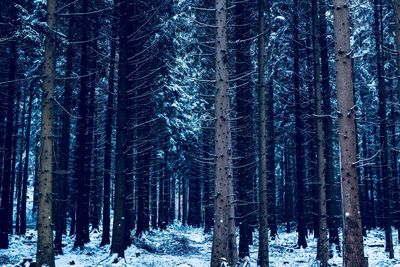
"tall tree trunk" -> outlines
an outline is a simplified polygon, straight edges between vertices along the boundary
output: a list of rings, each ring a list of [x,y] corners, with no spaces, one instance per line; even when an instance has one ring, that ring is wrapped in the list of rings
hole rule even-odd
[[[398,102],[400,102],[400,57],[400,0],[393,0],[393,4],[395,13],[396,37],[397,51],[397,72],[398,76],[397,91]]]
[[[109,71],[110,75],[108,81],[107,105],[105,127],[105,132],[104,163],[103,186],[103,201],[102,234],[102,238],[100,246],[103,246],[110,243],[110,203],[111,169],[112,139],[113,121],[114,105],[115,83],[115,71],[116,49],[116,25],[117,21],[114,18],[112,28],[112,40],[111,47],[110,64]],[[114,7],[114,16],[116,16],[116,7]]]
[[[98,81],[97,71],[99,67],[97,57],[99,33],[98,31],[91,31],[90,40],[91,38],[88,62],[90,76],[89,89],[89,109],[88,124],[89,140],[86,154],[86,158],[88,158],[88,173],[90,173],[89,186],[89,194],[88,198],[89,206],[89,218],[84,222],[88,229],[90,223],[93,229],[99,229],[100,211],[99,212],[100,198],[99,193],[101,189],[100,180],[101,176],[99,173],[100,167],[98,167],[99,163],[99,143],[100,135],[97,122],[98,118],[98,106],[96,102],[96,89]],[[100,29],[99,17],[97,16],[90,22],[94,25],[95,29]],[[98,7],[96,3],[92,3],[92,8],[97,9]]]
[[[331,116],[328,116],[323,120],[324,136],[325,141],[324,146],[325,161],[326,160],[325,170],[327,205],[328,222],[329,234],[329,244],[335,244],[338,248],[340,247],[338,226],[339,222],[338,215],[339,217],[339,210],[337,198],[337,192],[335,178],[334,162],[333,143],[333,125]],[[321,59],[321,85],[323,102],[322,111],[324,115],[330,115],[332,112],[331,97],[330,77],[328,49],[329,48],[327,38],[327,17],[326,19],[327,5],[326,0],[320,0],[319,16],[320,24],[320,37]]]
[[[339,120],[339,136],[341,171],[341,186],[342,192],[343,224],[344,250],[343,267],[363,267],[367,265],[364,255],[362,228],[360,210],[358,177],[356,167],[356,162],[357,158],[356,147],[355,112],[354,105],[351,55],[350,42],[349,11],[348,0],[334,0],[333,5],[335,41],[336,69],[336,83],[338,104]]]
[[[296,170],[297,192],[297,219],[298,223],[297,227],[298,237],[298,247],[307,248],[306,234],[307,235],[305,212],[305,183],[304,178],[305,174],[304,151],[304,139],[303,134],[304,122],[302,121],[301,94],[299,66],[299,40],[300,42],[298,31],[299,21],[297,7],[298,9],[298,1],[294,0],[293,7],[293,55],[294,59],[293,68],[293,84],[295,107],[295,139],[296,161]]]
[[[29,158],[30,144],[31,122],[32,117],[33,95],[33,87],[32,85],[29,92],[28,109],[27,128],[25,136],[25,155],[23,175],[22,185],[21,202],[20,228],[20,233],[21,235],[25,235],[26,231],[26,225],[27,193],[28,186],[29,166]]]
[[[395,31],[396,36],[397,54],[397,71],[396,69],[397,77],[397,95],[398,103],[400,103],[400,0],[393,0],[393,4],[395,13],[395,26],[396,24]],[[393,172],[395,169],[397,173],[397,154],[396,150],[393,150],[392,153],[393,161],[395,162],[396,166],[393,165],[392,170]],[[394,200],[397,202],[396,207],[396,211],[400,212],[400,193],[398,193],[398,189],[400,189],[398,186],[397,191],[397,198]],[[400,244],[400,219],[399,219],[397,224],[398,234],[398,240]],[[392,176],[396,179],[398,185],[400,186],[399,183],[399,179],[396,174],[396,176]],[[395,142],[395,138],[393,136],[392,138],[393,142]],[[397,116],[397,121],[400,116],[398,114]],[[396,128],[395,124],[393,128]]]
[[[9,245],[9,230],[13,227],[9,225],[10,217],[10,212],[12,215],[12,209],[13,203],[10,201],[12,177],[13,134],[14,130],[14,103],[16,90],[18,90],[15,83],[16,75],[17,46],[16,41],[12,40],[10,44],[10,55],[8,71],[8,80],[9,82],[6,97],[6,121],[4,145],[3,174],[1,193],[0,217],[2,218],[0,221],[0,249],[7,249]],[[11,17],[16,20],[15,8],[11,7]]]
[[[251,36],[252,32],[249,28],[251,24],[251,5],[249,1],[236,2],[235,9],[235,37],[236,41],[235,46],[236,58],[235,62],[236,74],[236,95],[237,123],[236,127],[237,131],[236,138],[235,160],[234,163],[236,172],[235,172],[238,194],[237,209],[237,213],[239,228],[239,257],[242,258],[249,255],[249,245],[251,242],[251,234],[252,230],[251,223],[251,216],[255,208],[252,204],[253,200],[253,179],[255,171],[255,156],[254,152],[255,146],[254,141],[254,125],[252,120],[254,103],[252,86],[249,66],[251,66],[250,45]]]
[[[383,42],[382,7],[382,2],[379,0],[374,0],[374,25],[376,58],[377,62],[378,93],[379,103],[378,113],[379,121],[379,138],[381,151],[380,156],[380,169],[382,182],[383,196],[383,209],[386,246],[385,245],[385,250],[389,252],[389,258],[394,258],[392,235],[391,202],[391,192],[389,179],[390,179],[387,135],[386,112],[386,97],[383,65],[383,49],[382,51]]]
[[[265,88],[266,86],[264,69],[265,67],[265,18],[264,14],[266,10],[269,15],[269,4],[266,9],[265,0],[258,0],[258,75],[259,121],[259,165],[259,225],[260,223],[259,232],[259,240],[258,263],[260,267],[269,267],[268,227],[268,216],[267,173],[267,156],[266,117],[266,105]]]
[[[80,77],[80,86],[78,110],[79,116],[76,127],[77,131],[76,140],[75,173],[74,174],[77,185],[76,202],[76,231],[76,235],[74,247],[78,247],[83,248],[85,243],[89,242],[89,230],[88,226],[89,214],[89,196],[90,162],[90,158],[85,158],[88,154],[89,132],[88,134],[89,118],[92,114],[88,114],[89,91],[88,56],[88,41],[89,35],[88,31],[89,25],[88,20],[85,15],[82,17],[81,56]],[[84,0],[82,3],[82,13],[88,12],[88,0]]]
[[[69,77],[71,77],[73,69],[73,62],[74,50],[72,45],[70,42],[67,47],[66,56],[66,70],[65,74],[67,78],[64,83],[63,102],[63,109],[61,117],[61,136],[59,152],[59,168],[56,181],[56,192],[57,200],[55,203],[56,207],[55,230],[55,237],[54,244],[55,254],[63,255],[62,246],[62,236],[66,227],[66,213],[67,201],[68,183],[70,148],[70,131],[71,127],[70,122],[70,114],[68,113],[71,109],[72,86]],[[69,18],[67,39],[71,42],[73,39],[73,34],[74,28],[73,18]],[[69,10],[70,14],[75,12],[74,4],[70,4]]]
[[[111,253],[117,253],[119,257],[124,257],[125,244],[126,216],[126,208],[125,204],[127,173],[126,175],[127,157],[127,146],[129,143],[127,136],[128,124],[127,101],[127,62],[127,34],[128,12],[127,3],[124,1],[120,3],[119,42],[118,92],[117,107],[116,128],[117,132],[116,137],[115,173],[114,217],[111,249]]]
[[[19,150],[18,168],[16,180],[16,184],[17,206],[16,212],[15,229],[15,234],[20,235],[20,226],[21,204],[22,190],[23,168],[23,163],[22,165],[23,159],[24,147],[23,142],[24,144],[25,125],[26,107],[26,94],[22,96],[23,102],[23,107],[21,115],[21,134]]]
[[[319,7],[318,0],[312,0],[313,22],[313,47],[314,69],[314,81],[316,112],[316,125],[317,147],[317,168],[319,191],[319,214],[319,229],[317,251],[317,258],[320,262],[320,267],[328,267],[328,250],[327,227],[326,191],[325,168],[324,141],[323,119],[322,117],[322,104],[321,81],[321,63],[320,65],[321,54],[319,38],[320,37],[319,26]]]
[[[36,261],[37,266],[41,266],[45,265],[51,267],[55,267],[54,251],[53,244],[52,215],[52,193],[53,171],[53,141],[54,99],[54,95],[56,68],[56,48],[55,44],[56,10],[57,0],[48,0],[47,5],[47,24],[51,30],[48,35],[46,40],[45,49],[44,76],[43,85],[42,115],[41,132],[41,143],[39,175],[39,196],[38,219],[38,235]]]
[[[237,258],[237,252],[235,230],[234,196],[233,183],[232,150],[232,145],[230,119],[230,103],[228,77],[228,52],[227,29],[227,0],[215,0],[216,22],[216,84],[215,107],[215,155],[216,159],[215,164],[215,187],[214,210],[214,232],[212,248],[211,267],[219,267],[221,263],[221,258],[226,258],[229,265],[235,265]]]

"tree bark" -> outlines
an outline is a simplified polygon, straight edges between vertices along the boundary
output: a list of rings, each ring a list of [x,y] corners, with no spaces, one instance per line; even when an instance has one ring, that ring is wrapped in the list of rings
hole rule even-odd
[[[294,0],[293,7],[293,80],[293,84],[295,107],[295,133],[296,167],[297,195],[297,217],[298,247],[307,248],[306,234],[307,235],[305,212],[305,183],[304,179],[305,173],[304,150],[304,140],[303,133],[304,123],[301,118],[302,114],[301,101],[301,90],[299,77],[300,73],[299,62],[299,40],[298,27],[299,21],[297,7],[298,9],[298,1]]]
[[[325,167],[326,190],[327,202],[328,227],[329,229],[329,244],[335,244],[338,248],[340,247],[338,225],[339,207],[338,207],[336,183],[334,165],[333,125],[331,117],[325,117],[323,123],[324,133],[324,153],[326,162]],[[327,4],[325,0],[320,0],[319,16],[320,24],[320,37],[321,59],[321,71],[322,75],[321,80],[321,85],[323,102],[322,111],[324,115],[330,115],[332,112],[331,96],[330,77],[328,48],[327,33],[327,21],[326,16],[327,8]]]
[[[76,217],[75,221],[76,227],[76,236],[74,246],[75,247],[83,248],[85,243],[89,242],[89,199],[90,165],[90,158],[87,158],[88,152],[88,143],[90,142],[88,129],[89,121],[88,106],[89,93],[88,52],[89,23],[85,15],[82,18],[81,52],[80,73],[81,76],[80,81],[80,87],[78,103],[78,111],[79,117],[76,125],[77,135],[76,133],[75,170],[74,177],[76,184],[77,191],[76,196]],[[84,0],[82,3],[82,13],[88,12],[88,0]]]
[[[379,104],[378,108],[379,126],[379,138],[381,151],[380,156],[380,167],[383,191],[383,207],[384,223],[386,244],[385,249],[389,254],[389,258],[394,258],[392,234],[391,201],[391,192],[389,178],[390,180],[388,149],[386,115],[386,88],[384,79],[383,54],[383,36],[382,13],[382,2],[379,0],[374,0],[374,24],[376,59],[377,64],[378,92]]]
[[[38,230],[38,235],[36,261],[37,266],[41,266],[45,265],[51,267],[55,267],[54,251],[53,244],[52,217],[52,194],[53,172],[53,146],[54,138],[53,134],[54,106],[54,94],[56,70],[56,48],[55,44],[56,10],[57,0],[47,0],[47,24],[51,30],[46,40],[45,49],[44,76],[43,87],[42,118],[40,139],[41,145],[39,171],[39,183]]]
[[[343,264],[344,267],[363,267],[367,265],[364,255],[362,228],[360,210],[358,177],[356,167],[357,154],[356,149],[356,140],[355,117],[352,72],[352,64],[350,44],[349,5],[347,0],[334,0],[333,4],[335,43],[335,50],[336,82],[338,106],[339,118],[339,133],[340,159],[341,165],[340,167],[342,196],[344,249]]]
[[[248,1],[240,1],[235,4],[235,37],[236,41],[235,45],[236,61],[235,59],[236,89],[236,105],[237,121],[235,138],[236,140],[235,159],[234,163],[235,167],[236,187],[238,192],[237,213],[239,228],[239,258],[243,258],[250,255],[249,246],[252,241],[252,214],[254,214],[255,208],[253,204],[253,182],[255,171],[255,154],[254,125],[252,120],[254,103],[251,76],[249,75],[251,63],[251,57],[250,52],[251,44],[249,41],[253,31],[248,29],[252,22],[251,19],[252,9],[248,7],[253,4]]]
[[[114,105],[115,83],[115,71],[116,49],[116,45],[115,41],[116,37],[116,25],[117,21],[114,18],[112,28],[112,38],[110,60],[109,75],[108,84],[107,107],[106,113],[105,132],[104,162],[103,187],[103,201],[102,234],[102,238],[100,246],[103,246],[110,243],[110,203],[111,169],[112,139],[113,121]],[[116,7],[114,7],[114,17],[116,17]],[[114,0],[114,4],[116,4],[117,0]]]
[[[269,267],[268,227],[268,216],[267,173],[267,157],[266,116],[266,111],[265,104],[266,106],[265,88],[266,86],[264,69],[265,67],[265,19],[264,12],[267,11],[269,15],[269,8],[266,10],[265,0],[258,0],[258,35],[259,33],[258,42],[258,84],[259,118],[259,162],[259,225],[259,240],[258,263],[260,267]]]
[[[227,28],[227,0],[215,0],[216,30],[216,84],[215,107],[215,172],[214,223],[214,231],[211,260],[211,267],[219,267],[223,257],[227,260],[228,264],[232,265],[236,264],[237,258],[237,252],[235,230],[234,194],[233,185],[232,148],[232,142],[230,120],[230,101],[228,83],[228,51]]]
[[[127,146],[129,142],[127,138],[128,123],[127,104],[127,37],[127,28],[128,18],[127,3],[123,0],[120,4],[119,41],[118,86],[117,112],[116,123],[116,128],[117,132],[116,137],[115,173],[114,215],[113,228],[111,249],[111,253],[117,253],[119,257],[124,257],[125,244],[126,216],[126,208],[125,204],[127,176],[126,172],[127,162],[127,158],[126,151],[128,151]]]
[[[400,0],[393,0],[392,3],[394,8],[395,14],[394,12],[395,26],[396,41],[397,49],[397,68],[396,72],[397,76],[397,95],[398,103],[400,103]],[[397,166],[397,153],[394,148],[392,151],[392,164],[392,177],[396,178],[398,187],[399,185],[398,176],[393,176],[398,173]],[[398,191],[399,187],[398,188],[397,186],[396,195],[397,196],[394,200],[396,204],[395,210],[400,213],[400,194]],[[398,239],[400,243],[400,218],[396,224],[398,231]],[[398,122],[400,114],[398,111],[396,118]],[[395,138],[393,135],[392,140],[393,144],[395,144]],[[396,128],[396,123],[394,120],[394,128]]]
[[[54,242],[55,250],[55,254],[63,255],[62,246],[62,236],[66,227],[66,217],[67,195],[69,167],[70,147],[70,114],[62,110],[61,120],[62,126],[59,153],[59,173],[56,181],[56,192],[57,200],[55,203],[56,207],[55,230],[55,238]],[[66,56],[67,56],[66,63],[66,72],[65,74],[67,78],[64,83],[63,104],[63,109],[70,111],[71,107],[72,88],[70,80],[68,78],[72,75],[73,67],[73,58],[74,52],[72,44],[70,42],[67,47]],[[70,18],[69,21],[67,39],[71,42],[73,39],[73,35],[74,27],[73,18]],[[72,3],[69,8],[69,13],[74,13],[75,9]]]
[[[320,62],[321,58],[321,54],[319,38],[320,38],[319,27],[319,11],[318,0],[312,0],[313,20],[313,42],[314,74],[314,81],[316,112],[316,125],[317,147],[317,168],[319,191],[319,208],[318,212],[319,222],[319,230],[317,249],[317,258],[320,262],[320,267],[328,267],[328,253],[327,224],[326,194],[325,166],[324,143],[324,134],[322,112],[321,74],[321,67]]]
[[[12,176],[13,134],[15,125],[14,124],[14,107],[15,95],[17,90],[15,82],[9,82],[6,95],[6,118],[3,163],[3,173],[1,193],[0,217],[2,218],[0,221],[0,249],[7,249],[9,245],[9,230],[13,227],[9,225],[12,213],[12,208],[13,204],[10,200],[12,184]],[[10,48],[8,72],[8,81],[15,81],[17,68],[16,64],[17,58],[17,48],[16,41],[12,40],[10,44]],[[11,16],[13,20],[16,20],[15,8],[11,6]]]
[[[33,86],[30,88],[28,104],[28,109],[27,128],[25,136],[25,157],[23,174],[21,200],[21,209],[20,230],[20,234],[23,235],[26,233],[26,222],[27,196],[29,168],[29,157],[30,145],[31,123],[32,116],[33,96]]]
[[[21,115],[21,127],[20,125],[21,130],[21,134],[19,150],[19,158],[18,160],[19,162],[16,180],[16,184],[17,206],[16,213],[15,228],[15,232],[17,235],[21,235],[20,230],[20,222],[22,194],[22,190],[23,168],[23,163],[22,165],[23,159],[24,147],[23,142],[24,144],[25,126],[25,118],[27,110],[26,109],[26,94],[22,96],[23,102],[23,107]]]

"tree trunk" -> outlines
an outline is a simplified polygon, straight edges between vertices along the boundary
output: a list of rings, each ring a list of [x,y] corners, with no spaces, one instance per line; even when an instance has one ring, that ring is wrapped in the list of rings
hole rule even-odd
[[[115,41],[113,41],[111,45],[110,66],[108,84],[107,107],[106,113],[105,132],[104,162],[103,187],[103,199],[102,238],[100,246],[103,246],[110,243],[110,206],[111,164],[112,142],[113,118],[114,109],[115,79],[115,69],[116,49],[116,45]],[[114,19],[112,28],[113,36],[112,40],[116,39],[116,19]],[[116,11],[114,10],[114,14],[116,17]]]
[[[230,121],[230,101],[228,83],[228,52],[227,29],[227,0],[215,0],[216,20],[216,84],[215,107],[215,185],[214,212],[214,232],[212,248],[211,267],[219,267],[221,263],[221,259],[225,258],[230,265],[235,265],[237,258],[237,252],[235,230],[235,223],[233,179],[232,154],[232,145]]]
[[[6,97],[6,121],[4,145],[3,174],[1,193],[0,217],[2,218],[0,221],[0,249],[7,249],[9,245],[9,236],[8,238],[9,230],[13,227],[9,225],[10,217],[10,212],[12,215],[12,209],[13,203],[10,201],[12,177],[13,136],[14,128],[14,108],[15,92],[20,89],[16,88],[15,82],[10,82],[8,86]],[[14,81],[16,78],[16,71],[17,49],[16,42],[13,40],[10,45],[10,56],[8,72],[8,81]],[[11,15],[13,19],[16,19],[15,8],[12,7]]]
[[[54,138],[53,134],[54,106],[54,95],[56,68],[56,48],[55,44],[56,10],[57,0],[48,0],[47,5],[47,24],[51,30],[46,40],[45,49],[44,75],[43,86],[41,137],[40,165],[39,170],[39,183],[38,230],[38,235],[36,261],[37,266],[45,265],[51,267],[55,267],[54,251],[53,244],[52,217],[52,193],[53,171],[53,146]]]
[[[235,45],[236,61],[235,59],[236,77],[236,97],[237,121],[235,138],[236,142],[235,156],[236,160],[234,162],[236,172],[235,173],[238,195],[237,208],[237,212],[239,228],[239,259],[249,255],[249,247],[251,236],[249,233],[252,232],[251,221],[251,216],[255,209],[253,203],[253,182],[255,170],[255,156],[254,151],[255,147],[254,138],[254,125],[252,120],[254,103],[252,86],[249,66],[251,66],[250,43],[252,31],[248,29],[252,22],[251,19],[252,10],[249,6],[249,1],[242,1],[235,4],[235,37],[236,41]]]
[[[395,13],[396,37],[397,51],[397,65],[398,65],[397,69],[398,77],[398,81],[400,80],[400,0],[393,0],[393,4]],[[397,90],[398,102],[400,102],[400,82],[397,83]]]
[[[319,191],[319,217],[319,230],[317,252],[317,258],[320,262],[321,267],[328,267],[328,250],[327,227],[326,191],[325,168],[324,141],[324,134],[322,114],[321,74],[321,67],[320,63],[321,55],[319,37],[319,11],[318,0],[312,0],[313,20],[313,47],[314,69],[314,81],[316,112],[316,125],[317,147],[317,168]]]
[[[258,78],[259,123],[259,167],[259,240],[258,263],[260,267],[269,267],[268,227],[268,216],[267,173],[267,147],[266,124],[266,105],[265,88],[266,86],[264,69],[265,67],[265,21],[264,12],[267,11],[269,15],[269,4],[266,9],[265,0],[258,0]]]
[[[89,93],[88,52],[88,40],[89,36],[88,31],[89,26],[87,17],[82,15],[82,34],[81,39],[82,43],[81,48],[81,58],[80,75],[82,76],[80,79],[80,89],[78,103],[78,112],[79,116],[76,127],[77,132],[76,139],[75,174],[74,174],[77,185],[76,204],[76,231],[76,235],[74,247],[84,248],[83,247],[85,243],[89,242],[89,227],[88,223],[89,217],[89,193],[90,171],[90,158],[87,158],[88,152],[88,143],[90,142],[88,129],[89,123],[89,117],[92,114],[88,114]],[[84,0],[82,3],[82,12],[84,13],[88,12],[88,0]]]
[[[294,0],[293,9],[293,55],[294,59],[293,68],[293,84],[295,107],[295,139],[296,161],[296,170],[297,192],[297,219],[298,223],[297,227],[298,237],[298,247],[307,248],[306,234],[307,235],[305,212],[305,185],[304,176],[305,178],[304,149],[303,145],[304,141],[303,133],[304,123],[301,117],[302,116],[300,84],[299,75],[300,75],[299,62],[299,42],[298,27],[299,22],[297,9],[298,5],[297,0]]]
[[[125,244],[126,218],[126,208],[125,204],[127,175],[126,171],[127,163],[127,157],[126,152],[128,151],[127,147],[129,143],[127,136],[128,125],[127,102],[127,62],[127,36],[128,10],[126,1],[120,3],[119,41],[118,86],[117,112],[116,123],[116,144],[115,167],[115,183],[114,206],[114,215],[112,239],[111,249],[111,253],[117,253],[119,257],[124,257]]]
[[[31,123],[32,116],[33,96],[33,86],[30,88],[28,104],[28,109],[27,128],[25,136],[25,157],[23,175],[22,185],[21,202],[20,228],[20,233],[21,235],[25,235],[26,231],[26,222],[27,196],[29,169],[29,157],[30,145]]]
[[[63,255],[62,246],[62,236],[66,227],[66,213],[67,201],[68,183],[70,148],[70,131],[71,127],[70,122],[70,114],[63,110],[61,117],[61,136],[59,152],[59,168],[56,181],[56,192],[57,200],[55,203],[56,207],[55,230],[55,238],[54,242],[55,250],[55,254]],[[67,78],[64,83],[63,104],[63,109],[69,112],[71,108],[72,86],[69,77],[71,77],[73,69],[73,58],[74,52],[72,44],[70,42],[67,47],[66,56],[66,72],[65,74]],[[72,42],[73,36],[74,27],[73,18],[69,18],[67,39]],[[74,13],[75,9],[72,3],[69,8],[69,13]]]
[[[189,203],[188,218],[188,224],[194,227],[200,227],[201,223],[201,176],[202,174],[200,170],[199,173],[195,172],[195,165],[191,159],[190,165],[190,169],[191,173],[189,173],[189,198],[188,205]],[[203,134],[200,135],[203,137]]]
[[[23,159],[24,147],[23,145],[24,141],[26,108],[26,95],[22,95],[23,107],[21,115],[21,134],[19,150],[18,170],[17,174],[16,183],[17,207],[16,212],[15,228],[15,232],[17,235],[21,235],[20,230],[20,222],[22,194],[22,190],[23,168],[23,163],[22,165]]]
[[[382,2],[379,0],[374,0],[374,25],[376,58],[377,62],[378,93],[379,103],[378,113],[379,121],[379,138],[381,151],[380,156],[380,167],[383,191],[383,210],[386,246],[385,250],[389,252],[389,258],[394,258],[392,235],[391,226],[392,228],[391,207],[391,192],[389,179],[390,179],[387,135],[386,112],[386,97],[384,76],[383,59],[383,52],[382,48],[383,44],[382,8]]]
[[[397,52],[397,68],[396,72],[397,76],[397,95],[398,103],[400,103],[400,0],[392,0],[394,9],[395,28]],[[395,190],[396,196],[394,200],[396,204],[395,211],[400,213],[400,199],[399,186],[397,163],[397,153],[394,148],[392,151],[392,176],[396,181],[397,186]],[[396,225],[398,232],[398,241],[400,244],[400,219],[397,220]],[[395,132],[396,126],[396,122],[400,117],[398,114],[393,120],[393,127]],[[396,139],[394,135],[392,137],[392,143],[394,147],[396,143]]]
[[[340,247],[338,226],[339,222],[338,215],[339,217],[339,209],[337,199],[337,192],[335,179],[333,141],[333,125],[331,117],[327,116],[323,122],[325,144],[324,142],[324,151],[326,163],[325,166],[325,170],[327,205],[328,224],[329,232],[329,242],[331,245],[335,244],[338,248]],[[320,37],[321,59],[321,85],[323,102],[322,111],[324,115],[329,115],[332,113],[331,98],[330,77],[327,34],[327,21],[326,16],[327,8],[327,4],[325,0],[320,0],[319,18],[320,22]]]
[[[354,105],[351,55],[350,42],[349,12],[348,1],[344,0],[333,0],[335,42],[336,70],[336,82],[338,106],[339,118],[339,136],[341,171],[341,186],[342,192],[343,224],[344,250],[343,267],[363,267],[367,265],[364,255],[362,229],[360,210],[359,193],[359,187],[356,166],[356,158],[357,160],[356,147],[355,112]]]

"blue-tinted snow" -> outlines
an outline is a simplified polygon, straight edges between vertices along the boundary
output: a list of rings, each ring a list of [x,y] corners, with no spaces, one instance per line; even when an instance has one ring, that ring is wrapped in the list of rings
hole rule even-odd
[[[106,266],[163,267],[208,267],[211,254],[211,235],[203,234],[203,230],[178,225],[169,227],[166,231],[152,231],[146,234],[143,240],[138,240],[126,250],[124,260],[119,259],[114,255],[109,254],[109,246],[99,247],[101,239],[101,232],[91,232],[91,242],[82,250],[72,250],[74,239],[70,237],[65,237],[64,255],[56,256],[56,265],[61,267],[68,266]],[[315,260],[316,252],[316,240],[310,236],[307,249],[296,249],[297,237],[295,231],[288,234],[281,231],[276,239],[270,242],[270,267],[278,266],[304,267],[319,266]],[[365,252],[369,260],[369,266],[383,267],[400,265],[400,246],[397,239],[397,232],[393,230],[393,238],[395,253],[395,259],[390,260],[384,250],[384,232],[379,230],[368,231],[368,236],[365,240]],[[13,266],[24,258],[34,258],[36,251],[36,231],[30,230],[25,237],[12,236],[10,250],[0,250],[0,266]],[[254,246],[251,246],[251,266],[256,266],[257,252],[257,234],[255,234]],[[334,266],[342,266],[342,259],[340,253],[335,252],[330,262]],[[154,252],[150,252],[142,247],[150,247]]]

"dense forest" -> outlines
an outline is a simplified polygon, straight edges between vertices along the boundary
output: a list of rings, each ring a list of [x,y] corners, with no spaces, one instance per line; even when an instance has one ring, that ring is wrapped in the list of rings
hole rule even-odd
[[[400,263],[400,182],[399,178],[400,124],[400,0],[25,0],[0,0],[0,265],[11,266],[176,266],[261,266],[343,266],[347,267],[390,266]],[[156,255],[151,262],[146,258],[140,265],[135,259]],[[173,262],[165,257],[179,254],[180,258]]]

